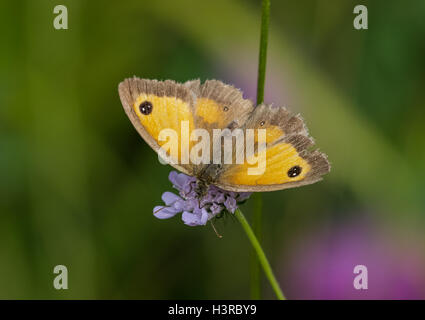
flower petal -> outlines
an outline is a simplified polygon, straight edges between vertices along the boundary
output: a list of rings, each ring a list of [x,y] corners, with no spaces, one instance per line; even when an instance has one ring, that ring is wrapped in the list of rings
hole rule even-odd
[[[169,179],[173,184],[175,188],[179,190],[188,189],[188,184],[189,186],[191,182],[196,181],[196,178],[189,176],[185,174],[181,173],[180,174],[175,171],[171,171],[169,175]]]
[[[247,200],[251,195],[253,193],[249,192],[243,192],[239,193],[239,194],[237,198],[237,201],[240,202]]]
[[[201,224],[201,220],[199,216],[199,215],[184,211],[182,215],[182,219],[185,224],[191,226],[203,225]]]
[[[228,211],[232,213],[236,210],[237,206],[236,200],[235,199],[231,197],[227,197],[226,201],[224,203],[225,206]]]
[[[154,209],[154,216],[159,219],[167,219],[172,217],[176,215],[179,211],[171,207],[160,206],[156,206]]]
[[[202,208],[202,212],[200,220],[200,224],[205,225],[207,222],[209,217],[208,212],[205,208]]]
[[[168,177],[170,181],[173,185],[177,185],[177,181],[178,173],[176,171],[172,171],[169,173],[169,177]]]
[[[213,203],[210,208],[210,210],[213,215],[217,215],[218,214],[222,211],[224,207],[216,203]]]
[[[194,199],[190,199],[185,201],[184,210],[187,211],[192,211],[199,207],[199,203],[198,200]]]
[[[224,203],[226,199],[226,198],[223,192],[219,193],[215,196],[214,201],[214,202],[219,203]]]
[[[174,201],[173,207],[180,212],[183,212],[181,211],[185,210],[186,202],[186,200],[180,199],[175,202]]]
[[[167,191],[162,194],[162,199],[168,207],[169,206],[170,206],[176,202],[176,201],[181,200],[181,198],[175,194]]]

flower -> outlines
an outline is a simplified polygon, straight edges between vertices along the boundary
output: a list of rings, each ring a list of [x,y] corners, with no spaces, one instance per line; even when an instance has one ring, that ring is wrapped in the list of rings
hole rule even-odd
[[[422,234],[417,234],[408,229],[401,232],[395,230],[389,224],[385,230],[368,217],[361,211],[355,211],[356,221],[350,220],[321,226],[306,234],[300,235],[298,240],[292,245],[291,249],[282,254],[280,271],[281,277],[281,283],[285,283],[286,293],[291,299],[425,299],[425,277],[423,271],[425,267],[425,258],[422,244],[424,240]],[[356,265],[363,265],[367,267],[369,285],[367,290],[357,290],[352,283],[357,275],[354,271]]]
[[[194,177],[189,176],[185,174],[172,171],[169,175],[169,179],[172,183],[174,188],[179,191],[179,196],[169,191],[163,193],[162,196],[165,206],[155,206],[153,212],[155,217],[162,219],[168,219],[182,212],[182,219],[185,224],[191,226],[205,225],[211,219],[215,217],[222,212],[229,211],[227,212],[234,213],[240,203],[248,199],[251,193],[245,192],[238,193],[223,190],[213,185],[210,185],[205,195],[200,197],[196,191],[198,186],[198,180]]]

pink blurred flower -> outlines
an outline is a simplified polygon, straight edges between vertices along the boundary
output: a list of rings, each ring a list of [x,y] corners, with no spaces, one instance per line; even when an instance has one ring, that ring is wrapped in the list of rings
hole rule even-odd
[[[342,224],[327,230],[319,230],[307,237],[303,236],[291,249],[289,253],[282,261],[282,284],[289,299],[425,299],[425,294],[425,261],[422,247],[418,247],[418,242],[409,237],[407,243],[397,240],[396,232],[388,230],[384,233],[369,223],[361,222],[362,223]],[[355,265],[365,265],[368,270],[368,290],[356,290],[353,285],[353,281],[356,276],[353,272]]]

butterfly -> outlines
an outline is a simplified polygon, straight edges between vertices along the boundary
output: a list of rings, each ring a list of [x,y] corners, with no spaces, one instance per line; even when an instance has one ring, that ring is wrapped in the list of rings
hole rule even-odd
[[[256,166],[247,155],[243,161],[227,163],[220,162],[198,163],[179,161],[195,147],[194,141],[179,145],[173,156],[175,161],[169,164],[185,174],[196,177],[199,182],[200,188],[205,190],[211,184],[225,190],[237,192],[258,192],[279,190],[311,184],[321,180],[323,175],[330,171],[330,166],[325,154],[311,148],[314,144],[300,115],[292,115],[286,108],[263,104],[256,106],[248,99],[244,99],[241,90],[217,80],[208,80],[201,84],[200,79],[180,83],[170,80],[163,81],[144,79],[134,77],[126,79],[119,84],[119,94],[124,110],[135,128],[142,137],[157,153],[161,152],[166,142],[159,138],[165,129],[175,131],[178,138],[183,139],[183,124],[191,132],[197,129],[202,129],[211,134],[218,129],[243,131],[265,129],[265,140],[260,151],[258,142],[259,132],[253,139],[258,151],[251,157],[262,155],[265,160],[264,170],[259,174],[249,174],[247,170]],[[239,152],[244,151],[247,146],[240,148],[232,146],[232,161]],[[209,149],[215,155],[217,151]],[[219,151],[223,152],[223,145]]]

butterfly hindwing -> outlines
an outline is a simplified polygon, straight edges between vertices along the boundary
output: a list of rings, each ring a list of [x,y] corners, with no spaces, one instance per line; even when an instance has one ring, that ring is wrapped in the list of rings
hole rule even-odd
[[[244,124],[254,108],[251,101],[243,98],[241,91],[234,87],[217,80],[207,80],[201,85],[199,79],[188,83],[191,89],[197,97],[195,107],[195,120],[197,128],[203,128],[209,130],[214,129],[235,128]]]
[[[210,138],[210,154],[212,159],[214,152],[218,151],[213,148],[213,144],[214,130],[222,130],[227,129],[232,130],[241,127],[246,121],[252,112],[254,107],[251,101],[243,98],[242,92],[233,86],[225,84],[217,80],[206,80],[202,85],[199,79],[184,83],[193,93],[196,98],[194,106],[194,119],[196,128],[206,130]],[[212,165],[206,164],[199,164],[195,169],[196,175],[199,175]],[[222,149],[219,152],[222,153]]]
[[[233,164],[225,165],[217,179],[217,185],[224,189],[236,191],[270,191],[284,189],[313,183],[321,179],[321,176],[328,172],[330,168],[326,155],[317,150],[311,151],[313,141],[308,135],[307,130],[302,119],[299,115],[292,115],[283,107],[276,107],[262,104],[255,109],[244,125],[243,129],[266,129],[266,146],[263,152],[265,161],[265,170],[260,174],[248,174],[248,169],[257,167],[258,163],[246,158],[243,164]],[[258,143],[253,150],[258,150]],[[258,157],[258,151],[253,156]],[[243,151],[246,153],[246,144]]]

